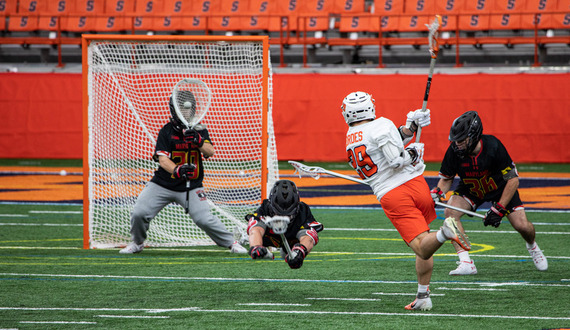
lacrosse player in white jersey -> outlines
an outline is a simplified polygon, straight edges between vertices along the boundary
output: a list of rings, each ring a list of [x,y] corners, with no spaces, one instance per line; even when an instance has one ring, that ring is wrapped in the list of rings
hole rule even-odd
[[[419,127],[425,127],[431,123],[429,109],[424,112],[420,110],[412,111],[407,114],[406,125],[397,128],[391,120],[382,117],[376,118],[374,99],[367,93],[359,91],[351,93],[344,98],[341,108],[343,116],[349,127],[346,138],[346,149],[349,163],[372,189],[385,213],[406,243],[416,253],[416,268],[418,283],[418,289],[416,299],[404,308],[410,310],[430,310],[432,306],[429,289],[429,285],[433,268],[433,255],[447,239],[454,241],[468,251],[471,247],[468,238],[460,232],[453,218],[448,218],[437,232],[430,232],[429,224],[436,218],[435,205],[423,174],[425,167],[423,160],[424,145],[420,143],[413,143],[406,147]]]

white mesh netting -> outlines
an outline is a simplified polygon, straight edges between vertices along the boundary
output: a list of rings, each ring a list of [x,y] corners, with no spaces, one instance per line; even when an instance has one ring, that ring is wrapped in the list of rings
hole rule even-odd
[[[243,216],[257,208],[261,200],[261,187],[264,181],[268,188],[278,179],[277,159],[271,112],[272,106],[272,83],[270,66],[268,79],[267,150],[262,149],[263,87],[263,56],[269,56],[269,50],[264,51],[262,41],[241,41],[221,40],[201,41],[183,40],[179,41],[161,40],[101,40],[91,40],[88,49],[88,95],[89,173],[88,177],[89,193],[89,224],[88,233],[90,248],[121,247],[130,241],[130,213],[138,195],[152,176],[158,165],[152,158],[158,131],[170,118],[168,102],[173,86],[183,78],[195,78],[204,81],[212,91],[212,104],[202,123],[206,125],[216,150],[214,156],[204,161],[205,169],[204,185],[214,213],[219,217],[230,232],[239,228],[242,235],[246,224]],[[170,204],[152,221],[145,245],[154,246],[212,245],[213,241],[194,224],[181,206]],[[266,157],[268,178],[262,181],[262,160]]]

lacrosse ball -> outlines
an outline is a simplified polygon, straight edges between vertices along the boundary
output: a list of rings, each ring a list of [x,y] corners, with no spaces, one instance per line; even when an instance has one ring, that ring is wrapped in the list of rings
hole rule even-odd
[[[62,176],[66,176],[67,174],[68,173],[64,170],[61,170],[59,174]]]
[[[185,109],[186,107],[187,109],[192,107],[192,103],[188,101],[186,101],[186,103],[185,101],[183,105]]]

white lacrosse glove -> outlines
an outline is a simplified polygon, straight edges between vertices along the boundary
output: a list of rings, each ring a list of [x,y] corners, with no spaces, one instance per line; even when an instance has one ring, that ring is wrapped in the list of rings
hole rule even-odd
[[[424,127],[430,125],[431,121],[429,108],[424,111],[418,109],[414,111],[411,111],[407,114],[406,127],[413,132],[416,132],[418,127]]]
[[[405,150],[410,153],[411,159],[411,163],[414,167],[415,166],[420,163],[423,162],[424,148],[424,144],[422,143],[411,143]]]

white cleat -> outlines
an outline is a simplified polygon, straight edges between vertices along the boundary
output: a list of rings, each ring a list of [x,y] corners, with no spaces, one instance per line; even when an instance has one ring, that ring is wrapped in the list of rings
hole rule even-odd
[[[443,231],[444,236],[448,239],[453,241],[460,245],[465,251],[471,250],[471,245],[467,236],[458,229],[456,221],[453,217],[449,217],[444,220],[443,226],[439,228]]]
[[[432,304],[431,298],[429,296],[429,292],[425,293],[419,293],[414,301],[405,307],[406,310],[417,310],[426,311],[431,310],[433,305]]]
[[[477,269],[472,260],[469,262],[461,261],[457,261],[457,263],[458,267],[456,269],[449,272],[449,275],[473,275],[477,274]]]
[[[534,246],[536,247],[533,249],[527,249],[532,257],[534,263],[536,267],[539,271],[546,271],[548,268],[548,263],[546,258],[543,253],[539,248],[538,246]]]
[[[247,254],[248,252],[248,250],[243,247],[238,241],[235,241],[230,247],[230,253],[243,254]]]
[[[141,252],[144,248],[144,244],[137,244],[133,242],[130,242],[127,246],[119,251],[119,253],[124,254],[132,254]]]

